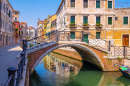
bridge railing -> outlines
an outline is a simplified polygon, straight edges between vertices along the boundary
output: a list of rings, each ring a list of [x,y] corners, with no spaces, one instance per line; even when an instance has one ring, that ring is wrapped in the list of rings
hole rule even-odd
[[[102,39],[90,34],[91,33],[89,33],[82,31],[56,31],[58,30],[54,31],[50,33],[42,35],[43,36],[36,37],[32,39],[28,40],[28,48],[38,46],[36,45],[41,46],[38,44],[42,44],[41,45],[46,43],[47,42],[52,42],[67,41],[76,41],[83,42],[92,47],[102,49],[106,51],[110,51],[110,46],[111,48],[110,42],[105,40],[106,39]]]
[[[8,70],[8,79],[5,85],[6,86],[18,86],[20,81],[22,78],[23,68],[25,64],[25,59],[26,47],[25,49],[26,45],[25,45],[27,41],[25,40],[23,40],[23,51],[20,53],[21,57],[20,55],[20,60],[19,61],[15,67],[10,67],[6,70]]]

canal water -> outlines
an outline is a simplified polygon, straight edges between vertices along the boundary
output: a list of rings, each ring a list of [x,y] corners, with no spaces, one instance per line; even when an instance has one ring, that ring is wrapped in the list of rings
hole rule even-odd
[[[130,86],[130,79],[127,78],[123,76],[122,75],[120,72],[103,72],[98,69],[98,68],[86,62],[83,62],[71,59],[67,57],[53,53],[51,53],[49,54],[43,58],[41,62],[39,63],[35,69],[34,73],[30,77],[30,86]]]

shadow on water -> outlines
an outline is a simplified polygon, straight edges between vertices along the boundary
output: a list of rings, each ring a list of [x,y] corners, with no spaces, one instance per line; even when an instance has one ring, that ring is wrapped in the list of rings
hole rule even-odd
[[[104,72],[100,71],[100,69],[94,65],[85,61],[82,62],[76,61],[72,59],[65,57],[51,53],[50,55],[48,54],[37,66],[32,76],[30,76],[30,86],[120,86],[118,85],[122,86],[123,85],[128,86],[130,84],[128,79],[126,77],[122,77],[120,78],[119,77],[122,75],[120,72]],[[69,70],[68,68],[69,66]],[[126,81],[123,81],[124,80]]]

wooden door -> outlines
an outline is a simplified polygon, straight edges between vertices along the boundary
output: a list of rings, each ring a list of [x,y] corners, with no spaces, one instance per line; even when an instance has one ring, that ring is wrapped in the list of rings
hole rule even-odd
[[[129,35],[123,35],[123,46],[129,46]]]

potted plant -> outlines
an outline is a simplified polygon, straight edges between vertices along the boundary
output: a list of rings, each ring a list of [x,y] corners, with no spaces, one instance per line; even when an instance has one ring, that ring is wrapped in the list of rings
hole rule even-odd
[[[96,23],[96,26],[102,26],[102,24],[98,23]]]
[[[69,26],[71,27],[72,25],[72,27],[77,25],[74,23],[70,23]]]

